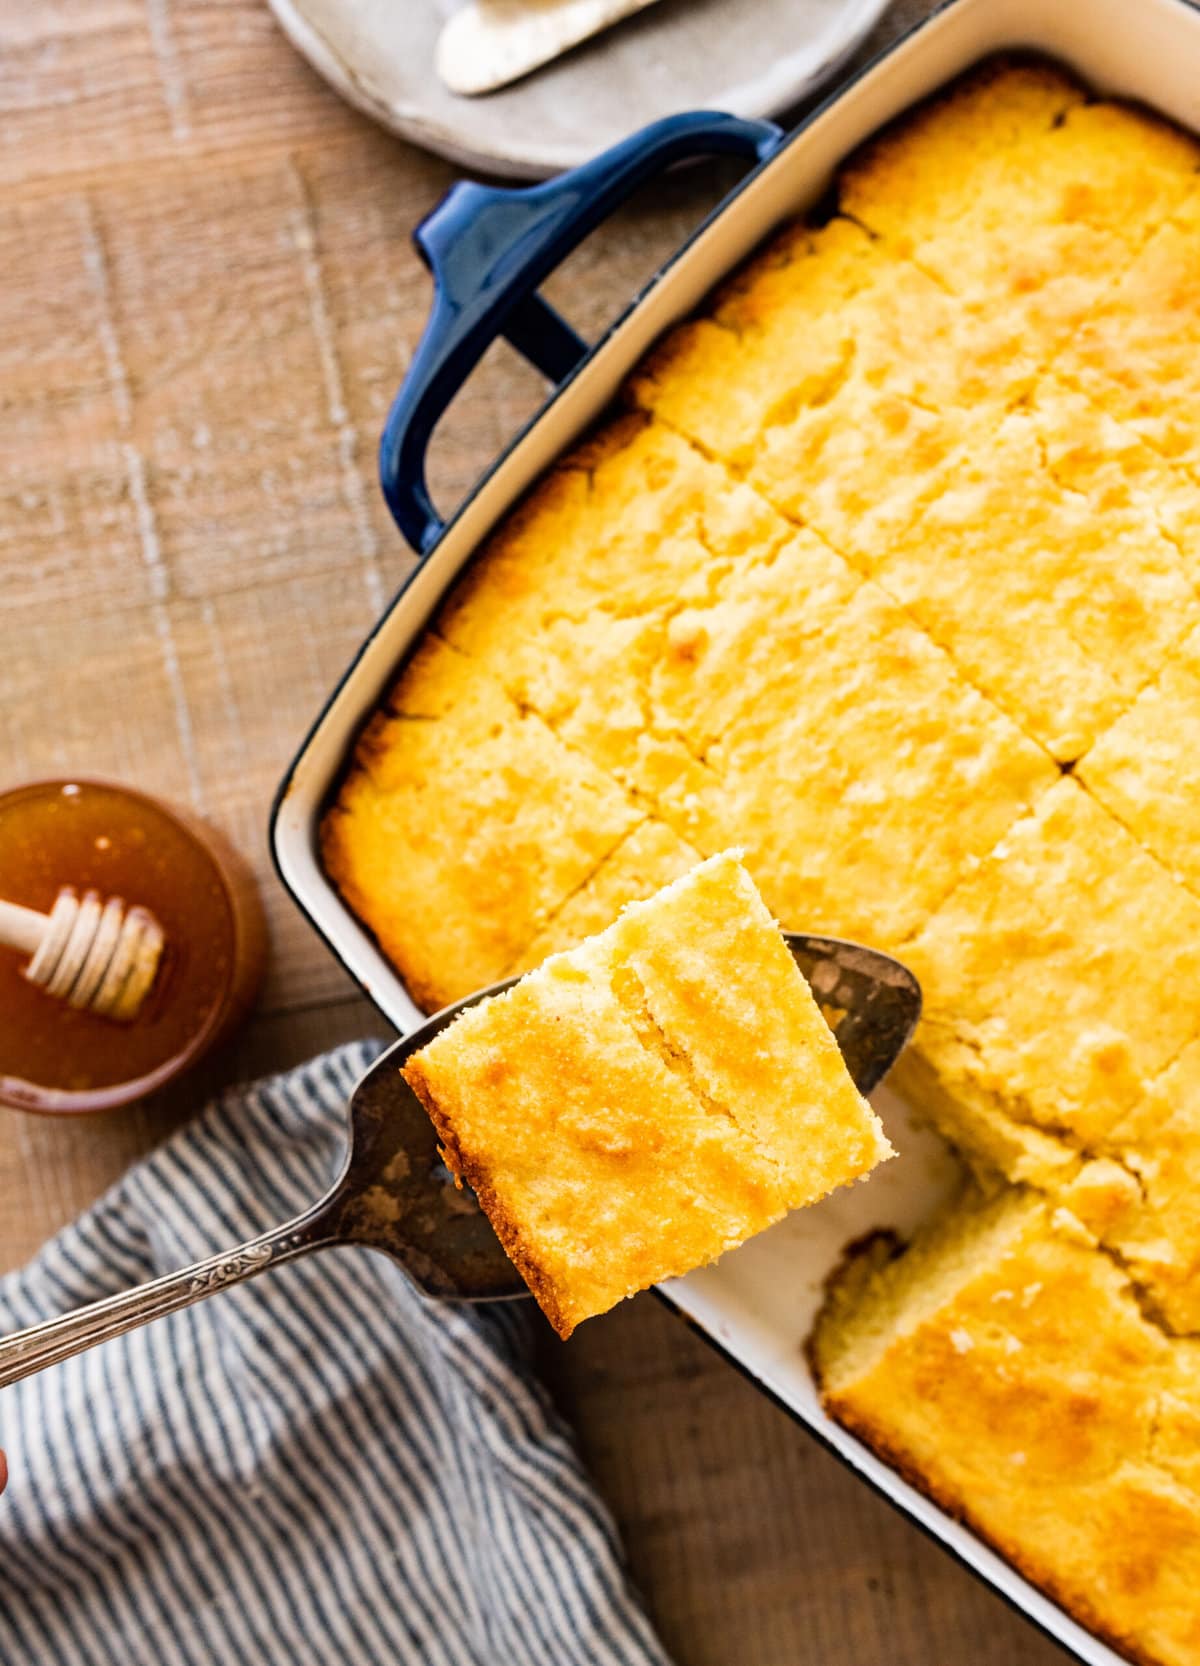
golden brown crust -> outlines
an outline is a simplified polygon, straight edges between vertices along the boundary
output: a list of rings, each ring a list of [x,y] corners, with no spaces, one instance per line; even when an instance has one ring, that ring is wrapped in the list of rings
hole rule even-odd
[[[1124,1271],[1096,1250],[1080,1223],[1033,1192],[1012,1188],[990,1197],[969,1189],[922,1229],[899,1257],[868,1246],[832,1278],[808,1349],[815,1380],[827,1411],[1086,1624],[1150,1660],[1182,1666],[1195,1658],[1200,1628],[1191,1599],[1200,1551],[1200,1522],[1190,1457],[1200,1396],[1195,1344],[1166,1337],[1131,1291]]]
[[[416,1004],[426,1012],[434,1012],[451,1003],[460,992],[454,986],[431,974],[408,953],[409,934],[390,932],[377,915],[373,891],[359,882],[354,861],[353,835],[347,833],[345,813],[336,804],[328,810],[320,823],[318,837],[321,862],[324,870],[364,928],[375,938],[386,956],[396,968]]]
[[[1003,1558],[1015,1571],[1058,1604],[1069,1615],[1099,1639],[1123,1655],[1135,1666],[1161,1666],[1160,1658],[1144,1650],[1135,1634],[1114,1629],[1104,1614],[1082,1593],[1047,1573],[1042,1563],[1027,1555],[1018,1541],[995,1536],[972,1511],[968,1499],[938,1484],[909,1458],[883,1427],[859,1416],[851,1403],[835,1396],[826,1396],[822,1388],[822,1404],[832,1418],[845,1427],[896,1472],[899,1478],[939,1507],[950,1518],[969,1528],[980,1540]]]
[[[1009,52],[991,56],[950,84],[902,112],[861,147],[840,173],[840,196],[853,209],[859,182],[909,165],[914,141],[919,145],[932,126],[952,134],[960,143],[966,134],[989,145],[1002,144],[1024,131],[1031,116],[1044,119],[1047,127],[1085,96],[1078,80],[1047,60],[1036,55]],[[1019,121],[1004,127],[996,119],[1011,103],[1012,88],[1020,88]]]
[[[574,1322],[568,1317],[558,1299],[557,1286],[544,1274],[538,1257],[527,1246],[522,1223],[510,1211],[493,1186],[485,1163],[463,1147],[453,1122],[444,1113],[418,1053],[405,1064],[401,1073],[421,1101],[435,1126],[445,1161],[458,1182],[469,1186],[479,1201],[506,1253],[525,1281],[546,1317],[561,1339],[568,1340],[574,1329]]]

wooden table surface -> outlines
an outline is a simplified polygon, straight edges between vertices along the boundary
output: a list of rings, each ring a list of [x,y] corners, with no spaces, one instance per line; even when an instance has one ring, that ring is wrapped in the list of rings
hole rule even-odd
[[[340,104],[294,56],[258,0],[36,0],[3,8],[0,40],[0,787],[56,772],[115,775],[194,807],[225,828],[256,866],[271,925],[273,958],[261,1007],[238,1046],[188,1090],[130,1112],[64,1124],[0,1112],[0,1268],[17,1264],[220,1083],[283,1067],[333,1043],[384,1028],[289,903],[271,872],[264,837],[270,795],[308,722],[410,563],[375,488],[374,451],[380,420],[421,330],[429,289],[407,233],[455,177],[450,167],[380,133]],[[633,1570],[681,1666],[888,1665],[1050,1663],[1060,1654],[844,1470],[648,1295],[589,1325],[566,1347],[546,1341],[546,1369],[625,1534]],[[673,246],[733,176],[705,166],[657,185],[596,235],[548,288],[574,323],[593,331]],[[451,504],[540,398],[539,380],[502,346],[490,353],[437,438],[434,479],[441,502]]]

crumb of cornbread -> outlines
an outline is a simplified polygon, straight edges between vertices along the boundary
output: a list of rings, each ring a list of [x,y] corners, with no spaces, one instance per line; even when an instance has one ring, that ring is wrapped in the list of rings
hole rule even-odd
[[[902,952],[924,992],[923,1021],[912,1047],[925,1073],[941,1084],[939,1121],[954,1142],[970,1147],[976,1139],[974,1112],[1032,1125],[1082,1150],[1108,1134],[1137,1104],[1147,1085],[1200,1030],[1200,906],[1076,781],[1064,776],[957,887]],[[897,1079],[913,1066],[902,1059]]]
[[[408,1062],[403,1071],[434,1119],[452,1169],[472,1186],[507,1250],[560,1335],[641,1288],[710,1261],[786,1213],[867,1172],[891,1151],[877,1119],[854,1087],[826,1023],[744,867],[729,852],[709,859],[645,902],[631,904],[611,927],[574,950],[553,957],[507,993],[468,1010]]]
[[[321,853],[326,870],[423,1004],[432,1009],[497,980],[540,929],[551,910],[584,881],[645,815],[605,774],[561,744],[538,717],[520,711],[486,672],[434,638],[427,638],[405,670],[384,709],[371,720],[356,749],[354,765],[321,825]]]
[[[713,606],[679,612],[645,696],[654,731],[644,737],[633,782],[683,838],[703,850],[740,842],[771,908],[787,925],[893,945],[916,929],[959,879],[1057,778],[1051,760],[958,675],[952,662],[872,584],[854,583],[818,541],[800,534],[772,561],[737,575]]]
[[[647,817],[617,846],[583,885],[567,899],[509,969],[512,973],[528,971],[540,965],[548,956],[579,944],[583,939],[604,929],[628,903],[644,900],[701,862],[701,853],[682,840],[663,822]]]
[[[1084,784],[1124,824],[1137,839],[1194,892],[1200,894],[1200,843],[1197,839],[1197,808],[1200,804],[1200,633],[1198,629],[1177,649],[1157,679],[1149,684],[1121,719],[1102,736],[1083,761],[1079,773]]]
[[[962,1198],[893,1260],[882,1243],[833,1283],[810,1346],[825,1406],[927,1494],[974,1529],[1079,1619],[1134,1659],[1193,1666],[1200,1648],[1200,1493],[1193,1441],[1200,1430],[1200,1344],[1169,1339],[1142,1315],[1124,1271],[1090,1247],[1076,1223],[1029,1192],[1011,1189],[992,1202]]]
[[[1159,526],[1151,503],[1135,499],[1108,503],[1100,516],[1088,495],[1065,488],[1044,463],[1039,413],[1024,409],[1006,418],[985,450],[961,452],[945,470],[941,490],[906,532],[871,552],[876,578],[955,659],[968,676],[1057,757],[1069,763],[1127,706],[1200,614],[1195,584],[1179,549]]]

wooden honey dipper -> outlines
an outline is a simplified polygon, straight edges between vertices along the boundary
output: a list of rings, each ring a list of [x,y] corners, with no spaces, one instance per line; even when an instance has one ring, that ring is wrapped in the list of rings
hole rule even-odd
[[[142,906],[129,907],[120,896],[103,901],[98,891],[86,890],[81,898],[71,886],[63,886],[48,915],[12,902],[0,900],[0,943],[31,955],[23,976],[76,1009],[83,1009],[123,1023],[135,1019],[152,987],[165,945],[165,933],[156,918]]]

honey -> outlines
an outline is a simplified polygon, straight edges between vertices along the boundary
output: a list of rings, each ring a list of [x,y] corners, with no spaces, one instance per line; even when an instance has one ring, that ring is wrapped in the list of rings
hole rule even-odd
[[[0,797],[0,896],[47,913],[63,883],[147,907],[163,926],[167,946],[149,997],[133,1022],[120,1024],[86,1011],[77,1011],[24,978],[25,955],[0,946],[0,1101],[27,1108],[54,1111],[96,1109],[142,1096],[193,1061],[226,1025],[232,993],[246,982],[246,911],[230,885],[227,865],[189,823],[152,798],[101,782],[38,782]],[[252,910],[261,940],[256,903]]]

